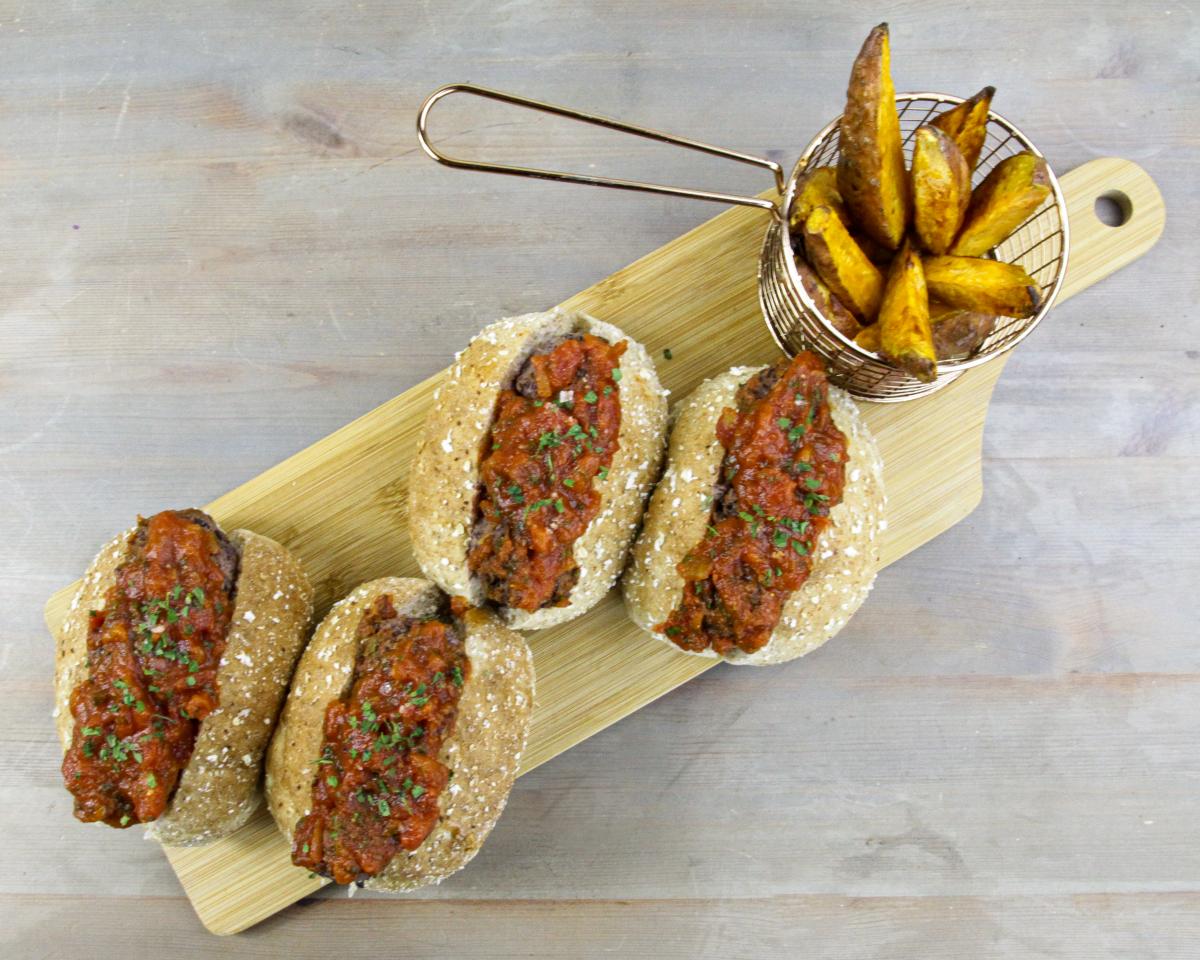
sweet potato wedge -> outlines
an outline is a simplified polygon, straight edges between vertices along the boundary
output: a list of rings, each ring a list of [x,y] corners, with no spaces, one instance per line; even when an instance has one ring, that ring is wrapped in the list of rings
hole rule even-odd
[[[934,127],[922,126],[915,133],[911,176],[914,228],[924,248],[935,255],[947,252],[959,231],[971,194],[969,169],[957,146],[949,136]]]
[[[930,319],[935,350],[938,360],[961,359],[972,355],[995,328],[996,319],[994,315],[949,306],[938,301],[930,301]]]
[[[880,343],[880,327],[879,323],[875,323],[868,326],[862,327],[860,331],[854,339],[857,344],[863,348],[871,352],[879,353],[881,348]]]
[[[838,189],[856,225],[891,251],[899,246],[905,234],[909,209],[908,183],[890,67],[890,48],[887,23],[874,27],[863,45],[853,66],[840,128],[840,154],[837,173]]]
[[[932,125],[950,136],[955,142],[968,166],[968,172],[973,172],[979,158],[986,138],[988,117],[991,101],[995,93],[995,88],[989,85],[969,99],[951,109],[940,114],[931,121]]]
[[[819,277],[814,269],[802,257],[796,256],[797,271],[805,289],[813,300],[818,310],[829,324],[849,339],[853,339],[859,333],[860,325],[852,313],[848,310]]]
[[[910,241],[906,241],[894,259],[889,270],[879,313],[880,343],[881,352],[893,363],[924,382],[930,382],[937,376],[936,357],[929,317],[929,306],[922,260]]]
[[[867,257],[849,234],[844,224],[829,207],[819,206],[811,213],[804,226],[804,244],[808,261],[836,297],[860,320],[870,322],[877,314],[883,291],[883,276],[879,270]]]
[[[1008,157],[996,165],[973,193],[960,232],[948,252],[958,256],[981,256],[1006,238],[1043,203],[1050,193],[1049,171],[1044,158],[1024,152]]]
[[[827,206],[836,213],[843,222],[849,224],[849,218],[841,196],[837,187],[837,173],[834,167],[820,167],[805,172],[799,181],[789,218],[791,229],[796,232],[800,232],[809,215],[818,206]]]
[[[924,260],[925,278],[929,296],[952,306],[983,313],[1019,317],[1033,316],[1041,300],[1040,286],[1020,266],[990,259],[952,256],[931,256]]]

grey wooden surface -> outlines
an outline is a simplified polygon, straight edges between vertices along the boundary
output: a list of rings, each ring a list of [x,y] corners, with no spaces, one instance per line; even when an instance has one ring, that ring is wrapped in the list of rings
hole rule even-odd
[[[1200,53],[1197,7],[1173,2],[835,3],[698,2],[512,3],[22,3],[0,1],[0,639],[0,945],[17,957],[286,956],[979,958],[1180,958],[1200,955],[1200,589],[1200,345],[1196,178]],[[717,669],[519,781],[495,835],[469,870],[411,902],[322,895],[229,942],[204,933],[157,847],[134,834],[84,828],[72,820],[50,719],[52,652],[40,618],[45,596],[80,573],[97,546],[138,512],[207,501],[433,372],[487,320],[552,304],[717,212],[700,204],[472,175],[439,168],[416,151],[412,125],[419,98],[442,82],[471,79],[791,161],[840,105],[851,60],[867,28],[891,20],[897,88],[968,92],[996,83],[996,108],[1018,122],[1062,171],[1102,154],[1136,159],[1158,180],[1169,209],[1165,236],[1149,257],[1059,309],[1011,360],[996,392],[985,441],[984,502],[966,522],[884,573],[869,604],[836,641],[804,660],[768,671]],[[753,171],[497,108],[445,110],[436,129],[456,149],[734,189],[762,189]]]

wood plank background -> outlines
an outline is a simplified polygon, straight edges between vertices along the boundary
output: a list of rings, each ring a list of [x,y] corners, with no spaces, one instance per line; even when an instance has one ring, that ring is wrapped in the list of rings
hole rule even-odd
[[[157,957],[166,941],[181,955],[363,955],[761,957],[1187,957],[1200,953],[1200,655],[1196,641],[1200,560],[1200,243],[1196,240],[1200,29],[1194,4],[1120,2],[845,4],[742,2],[467,3],[26,3],[0,0],[0,539],[0,825],[7,843],[0,874],[0,941],[9,956]],[[234,940],[217,941],[201,930],[157,846],[73,823],[49,718],[51,649],[39,619],[43,599],[79,573],[98,545],[137,512],[208,500],[434,372],[486,320],[554,303],[714,214],[708,205],[471,175],[439,168],[417,152],[411,124],[420,97],[443,81],[470,80],[593,109],[791,162],[839,105],[850,61],[869,26],[891,19],[897,87],[969,93],[987,81],[1000,87],[996,102],[1063,171],[1101,154],[1134,158],[1155,177],[1168,203],[1167,233],[1147,258],[1060,308],[1011,359],[997,388],[985,441],[984,503],[967,522],[890,569],[845,634],[809,658],[769,672],[719,668],[522,779],[492,840],[468,871],[407,903],[325,893]],[[436,132],[456,150],[754,192],[766,186],[751,171],[547,119],[448,104]]]

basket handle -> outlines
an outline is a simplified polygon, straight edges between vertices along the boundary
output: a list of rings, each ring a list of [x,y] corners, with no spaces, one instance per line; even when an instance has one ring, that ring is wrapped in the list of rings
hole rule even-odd
[[[777,202],[763,198],[677,187],[668,185],[586,175],[457,158],[446,155],[431,144],[427,131],[428,116],[438,101],[456,93],[464,93],[615,130],[767,169],[773,173],[776,188],[782,196],[784,189],[784,171],[776,162],[625,122],[468,83],[456,83],[443,86],[429,95],[420,108],[416,125],[420,145],[426,154],[439,163],[451,167],[532,178],[683,197],[768,210],[781,220],[782,214]]]

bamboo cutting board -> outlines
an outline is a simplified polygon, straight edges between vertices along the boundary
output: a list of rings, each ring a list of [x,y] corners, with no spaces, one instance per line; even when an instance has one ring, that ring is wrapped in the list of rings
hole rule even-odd
[[[317,589],[317,615],[360,582],[384,575],[419,575],[408,548],[406,497],[409,464],[436,378],[418,385],[205,507],[224,528],[247,527],[284,542],[301,557]],[[583,310],[619,325],[649,348],[665,385],[679,398],[705,378],[736,364],[766,363],[778,354],[760,316],[756,290],[756,265],[766,221],[761,211],[740,208],[726,212],[564,302],[563,308]],[[528,771],[713,666],[715,662],[687,656],[643,635],[625,618],[619,596],[614,592],[593,611],[572,623],[530,636],[537,670],[536,710],[521,773]],[[930,397],[901,404],[863,404],[863,412],[883,451],[890,523],[882,547],[884,565],[893,562],[966,517],[981,499],[980,449],[987,406],[1003,359],[978,367]],[[203,924],[215,934],[240,932],[321,887],[323,883],[290,864],[288,847],[264,809],[231,838],[200,848],[164,848]],[[1090,162],[1061,178],[1072,232],[1069,271],[1059,299],[1072,296],[1145,253],[1158,239],[1166,217],[1161,197],[1151,178],[1132,162],[1109,158]],[[1094,203],[1099,196],[1115,200],[1128,217],[1120,227],[1105,226],[1095,216]],[[56,633],[76,585],[59,590],[46,604],[46,624]]]

